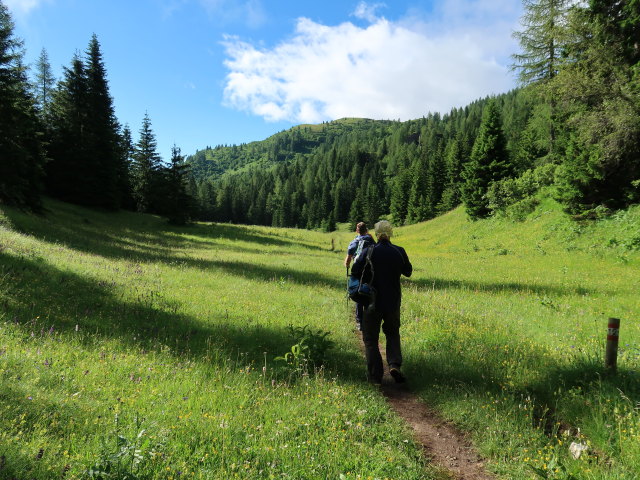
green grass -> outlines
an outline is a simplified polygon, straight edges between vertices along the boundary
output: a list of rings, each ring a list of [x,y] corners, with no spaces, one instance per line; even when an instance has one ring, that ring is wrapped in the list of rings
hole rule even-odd
[[[90,472],[110,469],[113,478],[392,478],[396,479],[443,478],[443,473],[425,463],[405,424],[392,413],[379,393],[365,383],[364,364],[353,329],[352,308],[344,298],[344,249],[354,234],[343,229],[334,234],[287,229],[201,224],[180,228],[170,227],[156,217],[125,213],[100,213],[48,200],[46,217],[36,217],[3,207],[0,222],[0,479],[91,478]],[[460,209],[425,224],[396,229],[396,243],[405,247],[414,265],[414,276],[404,283],[402,334],[406,369],[414,391],[469,434],[488,461],[488,468],[506,478],[635,479],[640,475],[640,332],[637,293],[640,289],[640,208],[594,224],[578,224],[565,217],[552,201],[544,201],[524,223],[495,219],[471,223]],[[306,327],[316,341],[326,332],[335,346],[326,352],[324,367],[279,361],[300,339],[290,334]],[[621,318],[618,375],[610,375],[602,368],[607,317]],[[588,444],[589,450],[576,460],[568,453],[571,442]]]
[[[470,433],[483,454],[493,459],[495,471],[509,478],[638,478],[640,474],[640,337],[638,292],[640,288],[640,256],[633,240],[640,234],[640,211],[638,207],[600,223],[579,225],[560,213],[555,203],[546,200],[528,220],[520,224],[498,219],[472,223],[458,210],[429,223],[400,230],[397,240],[411,254],[417,270],[406,286],[404,339],[410,376],[417,379],[421,396]],[[608,375],[603,366],[608,317],[621,318],[618,375]],[[589,452],[576,461],[568,452],[573,442],[589,445]]]
[[[434,478],[433,469],[426,468],[407,430],[376,391],[364,383],[364,370],[343,293],[342,252],[331,252],[329,236],[302,231],[203,224],[174,230],[157,218],[124,213],[102,214],[50,201],[47,217],[35,217],[4,208],[0,237],[0,478],[90,478],[89,471],[109,470],[119,479],[130,473],[139,478],[379,478]],[[328,338],[335,343],[322,370],[309,366],[301,371],[274,358],[286,354],[298,340],[290,336],[289,326],[332,332]]]

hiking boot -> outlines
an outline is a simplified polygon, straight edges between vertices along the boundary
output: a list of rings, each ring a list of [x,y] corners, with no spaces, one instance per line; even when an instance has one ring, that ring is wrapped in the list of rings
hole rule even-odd
[[[390,370],[390,374],[397,384],[398,383],[404,383],[406,382],[406,378],[399,368],[395,367],[391,367]]]

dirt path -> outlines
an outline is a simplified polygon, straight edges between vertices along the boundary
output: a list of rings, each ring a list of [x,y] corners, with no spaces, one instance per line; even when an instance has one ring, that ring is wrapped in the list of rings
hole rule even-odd
[[[389,375],[385,374],[381,387],[381,391],[395,412],[410,425],[414,433],[415,440],[423,447],[425,455],[431,462],[446,471],[456,480],[494,480],[497,478],[485,471],[483,461],[475,451],[469,440],[451,424],[440,417],[416,396],[411,392],[409,384],[396,384]],[[385,364],[384,348],[380,348]],[[364,354],[364,346],[361,341],[361,347]]]
[[[495,477],[487,473],[484,469],[484,464],[466,437],[450,424],[441,418],[413,394],[405,385],[396,385],[391,378],[385,378],[381,389],[394,411],[410,425],[414,433],[415,440],[423,446],[425,454],[432,463],[448,471],[453,478],[460,480],[495,480]]]

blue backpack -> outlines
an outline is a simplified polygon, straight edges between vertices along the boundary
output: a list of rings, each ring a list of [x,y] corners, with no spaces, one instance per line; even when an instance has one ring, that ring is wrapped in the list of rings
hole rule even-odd
[[[368,234],[363,236],[362,237],[358,242],[358,245],[353,259],[354,263],[358,258],[364,249],[370,246],[375,244],[371,235]]]

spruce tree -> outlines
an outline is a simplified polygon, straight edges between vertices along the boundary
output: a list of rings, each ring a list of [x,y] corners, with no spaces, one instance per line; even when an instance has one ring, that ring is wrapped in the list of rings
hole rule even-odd
[[[565,67],[554,81],[554,91],[565,106],[569,138],[564,160],[557,172],[557,197],[571,214],[590,214],[600,206],[610,209],[619,209],[640,201],[640,92],[640,51],[638,40],[640,33],[640,1],[593,0],[587,9],[576,9],[570,18],[572,28],[578,38],[572,53],[575,61]]]
[[[407,217],[408,211],[409,195],[411,187],[411,173],[409,169],[406,168],[399,171],[393,181],[391,189],[391,203],[390,207],[394,222],[398,225],[403,225]]]
[[[165,170],[163,204],[162,212],[166,215],[170,223],[177,225],[184,225],[190,217],[192,209],[192,204],[191,199],[187,193],[187,178],[189,166],[184,164],[184,157],[178,147],[174,145],[171,151],[171,157],[169,166]]]
[[[37,61],[35,67],[36,71],[34,85],[36,104],[40,112],[42,117],[46,119],[55,86],[55,78],[52,72],[51,67],[46,49],[43,48]]]
[[[112,99],[110,95],[106,76],[106,72],[97,36],[93,34],[86,53],[87,107],[90,113],[87,119],[86,140],[87,164],[91,165],[92,175],[86,178],[88,194],[86,200],[87,204],[113,209],[120,206],[120,200],[118,182],[118,174],[120,159],[118,148],[118,125],[115,117]]]
[[[513,168],[509,160],[506,148],[506,141],[502,129],[500,112],[495,101],[491,100],[485,107],[482,121],[477,138],[473,146],[469,162],[466,162],[463,174],[464,182],[462,190],[462,196],[468,215],[473,219],[485,218],[490,215],[489,203],[486,194],[491,184],[512,174]]]
[[[41,208],[40,198],[44,159],[43,149],[40,140],[41,125],[37,117],[33,99],[23,62],[22,42],[13,36],[14,25],[6,6],[0,2],[0,203],[8,203],[36,210]]]
[[[89,154],[87,147],[87,126],[89,113],[87,105],[87,79],[84,65],[79,55],[75,53],[70,66],[63,69],[63,77],[54,91],[50,108],[50,127],[48,155],[50,159],[46,166],[46,184],[48,193],[53,196],[69,202],[84,204],[90,195],[86,181],[95,173],[90,165],[86,160]]]
[[[136,203],[136,207],[139,212],[154,212],[158,211],[159,195],[159,189],[161,170],[161,159],[157,151],[157,144],[156,139],[151,127],[151,122],[147,113],[145,113],[140,131],[140,137],[135,147],[132,160],[132,187],[134,199]]]
[[[439,214],[444,213],[458,206],[460,202],[460,189],[462,165],[462,159],[463,155],[460,135],[456,135],[456,137],[449,140],[445,149],[444,156],[446,185],[443,191],[440,204],[436,207]]]
[[[132,171],[133,155],[135,151],[131,131],[127,124],[118,136],[118,156],[117,179],[118,197],[120,200],[120,206],[128,210],[136,210],[136,205],[133,197],[132,180]]]

